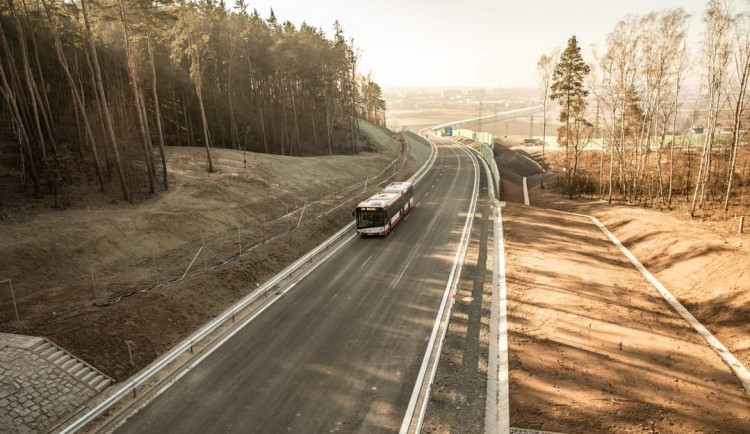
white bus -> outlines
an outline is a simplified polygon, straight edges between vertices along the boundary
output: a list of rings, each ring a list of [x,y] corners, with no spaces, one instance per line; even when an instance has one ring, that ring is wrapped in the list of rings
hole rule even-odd
[[[400,221],[413,206],[413,187],[411,182],[401,182],[388,185],[382,192],[375,195],[360,203],[353,212],[356,218],[356,225],[357,233],[363,236],[373,235],[386,236]]]

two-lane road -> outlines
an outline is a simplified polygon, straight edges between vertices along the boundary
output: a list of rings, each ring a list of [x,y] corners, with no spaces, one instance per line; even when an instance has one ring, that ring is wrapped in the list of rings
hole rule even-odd
[[[452,266],[474,190],[475,169],[467,152],[449,143],[439,143],[435,163],[415,189],[416,209],[385,239],[353,239],[302,280],[290,291],[119,428],[120,433],[167,432],[263,432],[398,431],[412,393]]]

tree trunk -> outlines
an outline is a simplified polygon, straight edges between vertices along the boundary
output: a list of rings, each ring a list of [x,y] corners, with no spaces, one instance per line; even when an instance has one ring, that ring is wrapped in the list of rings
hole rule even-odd
[[[193,66],[196,72],[195,83],[196,94],[198,99],[203,129],[208,167],[208,173],[214,173],[210,149],[210,144],[208,124],[205,111],[205,108],[202,96],[201,77],[201,67],[199,54],[194,52],[193,55]]]
[[[745,65],[740,80],[740,89],[734,112],[733,129],[733,147],[730,167],[729,171],[727,188],[725,197],[724,212],[728,211],[730,200],[730,195],[732,186],[734,170],[736,165],[737,153],[739,145],[741,122],[741,116],[744,106],[745,95],[750,75],[750,57],[745,60]]]
[[[25,150],[29,159],[29,164],[34,190],[35,197],[40,197],[41,195],[39,182],[34,161],[34,155],[31,147],[29,138],[25,128],[15,96],[11,88],[6,76],[4,67],[0,63],[0,79],[6,99],[13,115],[22,146],[21,157],[23,166],[23,151]],[[2,32],[1,27],[0,32]]]
[[[149,186],[150,195],[154,195],[156,191],[155,186],[155,173],[152,160],[151,151],[151,139],[148,133],[147,120],[139,86],[139,78],[136,64],[130,41],[129,28],[125,13],[124,0],[118,0],[120,8],[120,19],[122,26],[125,45],[126,58],[136,112],[140,131],[145,162],[148,174]]]
[[[155,115],[159,140],[159,148],[162,165],[164,187],[167,191],[169,189],[167,165],[166,158],[165,144],[160,104],[157,88],[157,78],[150,31],[147,34],[147,49],[151,65],[152,79],[152,91],[154,102]]]
[[[91,144],[91,148],[94,160],[97,176],[99,180],[101,190],[104,191],[105,187],[101,165],[98,153],[97,145],[92,132],[87,114],[80,96],[77,91],[77,87],[68,67],[67,60],[63,53],[61,40],[53,21],[49,7],[45,0],[41,0],[45,9],[50,27],[52,31],[57,57],[62,68],[66,79],[72,91],[74,102],[81,116],[86,134]]]
[[[87,0],[81,0],[81,7],[86,29],[86,40],[92,60],[92,65],[94,70],[96,86],[106,122],[105,125],[111,144],[120,183],[124,198],[131,204],[133,200],[125,176],[123,165],[120,156],[118,143],[116,137],[107,99],[103,84],[102,76],[96,48],[92,38],[88,17],[86,4]]]
[[[43,164],[46,164],[46,147],[44,135],[41,125],[41,118],[35,88],[36,84],[32,76],[26,43],[25,35],[19,18],[13,0],[7,0],[10,11],[16,26],[21,58],[22,62],[23,76],[31,107],[35,132],[38,142]],[[57,153],[56,147],[53,144],[53,154]],[[5,40],[2,43],[7,44]]]

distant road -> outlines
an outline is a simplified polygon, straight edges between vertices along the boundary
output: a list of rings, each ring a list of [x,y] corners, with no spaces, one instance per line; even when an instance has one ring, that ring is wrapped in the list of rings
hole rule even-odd
[[[498,166],[502,183],[502,200],[509,202],[524,203],[523,183],[523,179],[527,177],[527,185],[529,189],[534,188],[539,185],[541,179],[542,171],[529,154],[522,150],[513,149],[509,146],[501,143],[496,143],[494,149],[495,160]]]
[[[472,197],[475,170],[469,154],[448,142],[439,144],[435,163],[415,189],[415,201],[418,205],[386,239],[353,239],[305,278],[290,291],[147,406],[129,419],[117,432],[123,433],[288,432],[371,432],[398,431],[407,408],[440,304]]]
[[[495,114],[491,114],[457,121],[454,121],[428,128],[431,130],[436,130],[447,126],[451,126],[493,118],[504,119],[509,119],[521,116],[525,116],[537,112],[543,108],[542,104],[535,106],[512,110]]]

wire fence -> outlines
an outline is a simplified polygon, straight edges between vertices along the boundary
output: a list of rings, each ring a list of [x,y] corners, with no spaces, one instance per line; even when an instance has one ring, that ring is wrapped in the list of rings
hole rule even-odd
[[[167,249],[146,251],[141,255],[122,260],[90,264],[87,270],[79,270],[76,280],[65,283],[62,287],[78,287],[77,295],[99,307],[109,306],[139,293],[175,284],[204,274],[229,264],[263,246],[277,241],[337,211],[354,207],[359,201],[374,193],[398,174],[407,161],[407,154],[403,150],[399,155],[375,175],[322,195],[314,200],[301,200],[295,205],[280,207],[278,211],[259,219],[243,222],[220,233],[195,239]],[[14,312],[16,305],[14,297],[13,304],[3,303],[2,321],[9,325],[12,317],[14,326],[18,323],[18,330],[22,328]],[[35,302],[23,307],[29,311],[33,310],[52,309]],[[14,279],[12,284],[23,287],[22,279]],[[90,287],[89,296],[82,287]],[[21,321],[25,314],[21,311]]]

